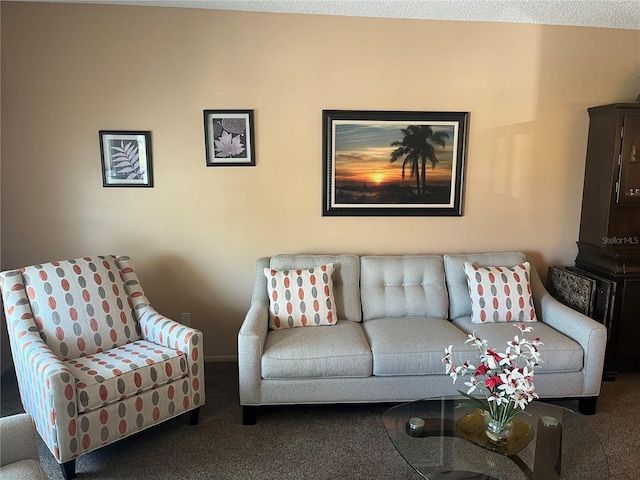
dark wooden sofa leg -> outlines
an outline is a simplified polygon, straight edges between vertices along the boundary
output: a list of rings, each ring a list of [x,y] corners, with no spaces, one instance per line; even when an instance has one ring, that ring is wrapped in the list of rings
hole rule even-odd
[[[255,425],[257,419],[258,407],[254,406],[242,406],[242,425]]]
[[[587,415],[594,415],[596,412],[596,407],[598,396],[590,397],[579,398],[578,403],[579,410],[582,414]]]
[[[76,459],[74,459],[61,464],[60,465],[63,476],[66,480],[71,480],[75,478],[76,474]]]
[[[199,421],[200,407],[198,407],[190,411],[190,419],[189,421],[190,425],[197,425]]]

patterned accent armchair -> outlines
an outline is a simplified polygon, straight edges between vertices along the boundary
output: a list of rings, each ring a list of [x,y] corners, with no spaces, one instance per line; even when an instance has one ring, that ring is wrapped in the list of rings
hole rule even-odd
[[[191,423],[197,425],[200,406],[204,404],[205,396],[201,332],[161,316],[149,304],[129,257],[98,256],[31,266],[0,273],[0,283],[12,352],[22,403],[35,422],[38,432],[61,466],[66,479],[74,478],[77,457],[188,411]]]

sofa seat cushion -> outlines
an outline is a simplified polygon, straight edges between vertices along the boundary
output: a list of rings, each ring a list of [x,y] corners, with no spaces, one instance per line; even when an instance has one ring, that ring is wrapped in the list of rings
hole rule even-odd
[[[542,322],[539,321],[533,324],[525,324],[534,330],[525,334],[525,338],[532,339],[538,337],[543,344],[539,348],[542,364],[536,369],[536,373],[550,373],[577,372],[582,370],[584,362],[584,352],[578,343]],[[498,323],[480,324],[472,323],[470,316],[456,318],[452,323],[466,333],[475,333],[478,337],[487,341],[489,346],[501,352],[506,351],[507,343],[513,339],[514,335],[521,335],[514,323]],[[462,355],[462,350],[455,343],[453,350],[455,359],[459,363],[469,360],[472,364],[477,363],[477,355],[469,358]]]
[[[165,347],[142,340],[109,350],[65,362],[75,379],[78,402],[78,413],[84,413],[171,382],[187,376],[188,370],[186,358],[181,351]]]
[[[364,322],[363,327],[372,349],[373,355],[373,374],[379,376],[418,375],[445,374],[445,368],[442,361],[446,347],[459,344],[461,353],[466,352],[473,352],[472,348],[465,344],[467,335],[447,320],[422,318],[381,318]]]
[[[270,330],[266,338],[261,363],[263,379],[306,378],[369,377],[372,372],[372,358],[370,349],[362,329],[362,324],[346,320],[338,320],[334,326],[321,326],[314,328],[298,328],[275,330]]]

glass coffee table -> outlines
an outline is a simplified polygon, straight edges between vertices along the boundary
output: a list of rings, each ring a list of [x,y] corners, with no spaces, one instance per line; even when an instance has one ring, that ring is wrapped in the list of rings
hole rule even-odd
[[[465,407],[455,408],[464,400],[454,399],[416,401],[391,407],[383,415],[384,425],[394,446],[407,462],[424,478],[431,480],[473,479],[478,480],[553,480],[558,479],[603,480],[609,477],[607,459],[599,439],[580,414],[568,409],[538,401],[533,402],[527,406],[526,413],[515,417],[525,423],[520,425],[519,439],[504,447],[496,447],[479,436],[474,437],[465,427],[468,419],[474,416],[474,409]],[[463,422],[457,422],[464,417]]]

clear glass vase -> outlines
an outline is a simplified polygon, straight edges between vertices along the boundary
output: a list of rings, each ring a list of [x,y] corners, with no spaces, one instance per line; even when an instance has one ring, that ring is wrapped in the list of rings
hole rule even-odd
[[[500,446],[505,444],[512,435],[514,426],[512,421],[503,424],[499,421],[491,417],[490,413],[484,410],[483,414],[485,427],[485,434],[493,444]]]

